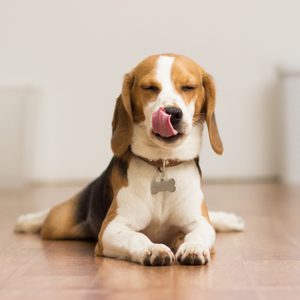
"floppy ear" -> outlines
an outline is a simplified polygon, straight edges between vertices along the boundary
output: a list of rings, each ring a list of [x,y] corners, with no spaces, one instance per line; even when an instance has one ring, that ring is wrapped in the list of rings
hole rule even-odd
[[[204,110],[210,141],[212,147],[214,151],[218,154],[222,154],[223,152],[223,145],[221,139],[219,135],[217,124],[215,116],[215,86],[212,78],[209,74],[205,73],[204,72],[203,79],[203,84],[205,91],[205,97]]]
[[[113,153],[118,156],[124,153],[128,148],[131,142],[132,137],[133,133],[133,119],[131,103],[130,95],[133,82],[133,73],[129,73],[125,75],[123,83],[122,92],[118,98],[115,107],[113,119],[112,124],[112,132],[111,145]]]

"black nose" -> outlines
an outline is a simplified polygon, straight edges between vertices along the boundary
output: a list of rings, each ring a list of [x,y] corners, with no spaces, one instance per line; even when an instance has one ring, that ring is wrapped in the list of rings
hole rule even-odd
[[[176,125],[177,124],[181,121],[183,114],[181,109],[176,107],[166,107],[165,110],[166,113],[170,115],[171,115],[171,121],[172,125]]]

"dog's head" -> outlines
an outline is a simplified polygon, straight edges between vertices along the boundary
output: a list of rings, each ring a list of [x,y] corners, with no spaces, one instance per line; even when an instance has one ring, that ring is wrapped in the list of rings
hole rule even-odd
[[[197,64],[187,57],[171,54],[150,56],[140,63],[129,73],[125,75],[122,92],[117,100],[113,120],[113,133],[111,143],[114,154],[121,155],[131,146],[132,151],[136,154],[152,159],[191,159],[198,155],[200,148],[203,123],[206,122],[212,147],[216,153],[222,154],[223,146],[218,131],[215,115],[215,89],[212,77],[208,74]]]

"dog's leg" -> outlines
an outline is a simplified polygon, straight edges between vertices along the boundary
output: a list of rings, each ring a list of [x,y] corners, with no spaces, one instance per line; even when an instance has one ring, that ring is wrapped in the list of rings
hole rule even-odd
[[[214,245],[216,236],[214,228],[211,226],[205,217],[203,217],[196,222],[194,222],[183,228],[183,232],[186,232],[183,242],[176,252],[176,259],[181,263],[187,265],[196,265],[205,264],[209,262],[210,258],[210,252]]]
[[[103,234],[99,233],[99,240],[95,250],[95,254],[110,257],[129,260],[140,263],[144,265],[153,265],[157,266],[170,265],[174,260],[174,255],[170,248],[163,244],[153,244],[148,237],[142,233],[135,231],[117,218],[109,223],[103,232]]]

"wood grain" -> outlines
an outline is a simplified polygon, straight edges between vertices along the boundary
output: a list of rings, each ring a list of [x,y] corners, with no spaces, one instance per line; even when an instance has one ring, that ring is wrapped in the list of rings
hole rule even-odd
[[[57,242],[41,240],[37,235],[19,235],[13,233],[13,227],[16,217],[23,213],[41,210],[66,199],[80,189],[81,186],[37,187],[20,190],[0,191],[0,299],[82,299],[207,299],[282,299],[280,300],[300,299],[300,196],[300,186],[286,186],[270,183],[262,184],[211,184],[205,186],[205,193],[209,208],[236,212],[245,218],[248,230],[244,233],[220,233],[217,237],[216,251],[209,266],[182,266],[177,264],[167,267],[146,267],[132,263],[94,256],[94,243],[86,242],[61,241]]]

